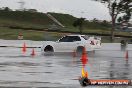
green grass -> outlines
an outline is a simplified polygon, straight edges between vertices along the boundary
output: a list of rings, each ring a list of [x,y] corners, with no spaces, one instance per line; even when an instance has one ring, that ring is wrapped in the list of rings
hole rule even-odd
[[[31,40],[42,40],[43,38],[43,33],[42,32],[38,32],[26,31],[19,29],[11,29],[3,27],[0,27],[0,38],[3,39],[10,39],[8,40],[12,39],[16,39],[15,40],[19,37],[17,36],[21,33],[22,35],[23,33],[24,39]]]
[[[37,31],[26,30],[18,29],[12,29],[4,27],[0,27],[0,39],[15,40],[19,39],[18,38],[18,35],[21,33],[23,36],[25,40],[37,40],[38,42],[38,40],[42,41],[47,39],[52,40],[56,40],[62,36],[60,33],[53,32],[49,32]]]
[[[0,26],[14,26],[28,28],[48,28],[50,25],[55,24],[50,18],[49,19],[45,13],[39,13],[37,12],[33,13],[25,11],[4,11],[0,10]],[[66,30],[73,31],[77,31],[72,29],[77,29],[73,27],[73,24],[76,19],[77,21],[77,18],[71,15],[67,14],[58,13],[54,13],[51,12],[49,13],[53,16],[59,21],[67,28],[69,28]],[[84,28],[91,29],[98,29],[107,30],[110,26],[109,24],[105,24],[105,25],[101,23],[90,22],[86,20],[84,23]]]
[[[35,13],[20,11],[1,11],[0,9],[0,39],[17,39],[19,33],[22,33],[24,37],[24,39],[29,40],[56,40],[62,36],[66,34],[65,33],[49,32],[42,31],[38,31],[38,29],[40,29],[44,30],[50,27],[50,26],[55,23],[50,19],[47,17],[45,13]],[[84,25],[83,33],[107,34],[110,34],[111,25],[109,24],[103,23],[99,23],[86,21],[85,20]],[[68,14],[54,13],[49,13],[51,14],[65,26],[65,28],[61,28],[61,31],[78,32],[79,32],[78,28],[77,27],[73,27],[73,23],[77,18],[72,16]],[[122,35],[127,36],[129,35],[130,37],[131,33],[129,32],[115,32],[116,35]],[[102,40],[104,40],[104,42],[108,42],[109,38],[107,38]],[[11,29],[11,27],[16,27],[19,29]],[[31,28],[31,30],[26,30],[26,28]]]
[[[29,28],[36,28],[37,29],[48,28],[48,25],[37,24],[28,22],[24,21],[26,22],[22,21],[20,21],[8,19],[3,18],[5,19],[1,18],[0,19],[0,26],[4,26],[8,27],[12,26],[10,27],[16,27]]]
[[[40,31],[28,30],[16,29],[12,29],[4,27],[0,27],[0,39],[13,40],[17,40],[18,38],[18,36],[21,32],[22,36],[23,34],[24,40],[31,40],[42,41],[46,40],[55,41],[59,39],[60,38],[65,35],[69,34],[71,33],[65,33],[51,32]],[[110,42],[110,38],[108,37],[102,37],[102,42],[109,43]],[[114,41],[116,42],[120,42],[121,39],[122,41],[122,38],[118,38]],[[99,29],[98,32],[100,31]]]

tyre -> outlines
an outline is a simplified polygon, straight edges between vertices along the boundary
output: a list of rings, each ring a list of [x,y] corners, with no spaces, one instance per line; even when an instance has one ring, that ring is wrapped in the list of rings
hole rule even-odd
[[[76,51],[77,53],[77,54],[81,55],[83,51],[84,47],[82,46],[78,46]]]
[[[53,55],[54,54],[54,50],[52,46],[49,45],[45,47],[44,50],[44,55]]]

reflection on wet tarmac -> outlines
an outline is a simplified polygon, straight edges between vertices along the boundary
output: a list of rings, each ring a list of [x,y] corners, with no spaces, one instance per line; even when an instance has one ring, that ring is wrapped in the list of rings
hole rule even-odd
[[[52,56],[45,56],[41,54],[41,50],[39,49],[35,49],[37,55],[33,57],[29,54],[31,54],[32,49],[28,49],[26,54],[21,53],[21,52],[20,48],[2,48],[4,47],[0,48],[0,87],[8,87],[33,88],[82,88],[78,82],[78,78],[81,74],[81,69],[83,65],[82,66],[81,56],[73,57],[72,54],[68,53],[58,53]],[[121,50],[120,44],[102,44],[102,48],[100,50],[96,50],[93,54],[93,52],[88,52],[88,63],[86,63],[85,68],[89,73],[89,78],[92,79],[132,79],[132,56],[130,53],[132,53],[132,45],[128,45],[126,49],[129,51],[129,58],[127,60],[125,57],[125,51]],[[131,86],[89,86],[85,88],[131,88]]]

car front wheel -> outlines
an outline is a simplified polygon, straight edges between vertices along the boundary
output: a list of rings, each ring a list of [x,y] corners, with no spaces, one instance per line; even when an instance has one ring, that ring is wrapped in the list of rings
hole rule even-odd
[[[44,50],[45,55],[53,55],[54,51],[53,47],[49,45],[45,47]]]

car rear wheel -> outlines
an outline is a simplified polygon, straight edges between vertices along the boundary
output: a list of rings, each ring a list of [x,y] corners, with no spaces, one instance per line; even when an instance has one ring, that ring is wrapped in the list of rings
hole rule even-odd
[[[84,47],[82,46],[78,46],[76,51],[78,55],[79,54],[82,54]]]

